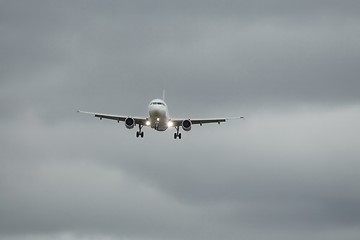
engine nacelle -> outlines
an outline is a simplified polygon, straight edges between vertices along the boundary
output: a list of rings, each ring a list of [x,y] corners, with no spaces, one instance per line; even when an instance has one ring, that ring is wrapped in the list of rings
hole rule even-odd
[[[131,129],[135,127],[136,124],[134,119],[130,117],[129,117],[125,119],[125,125],[127,129]]]
[[[192,124],[190,120],[183,120],[182,125],[183,130],[186,131],[190,131],[191,129]]]

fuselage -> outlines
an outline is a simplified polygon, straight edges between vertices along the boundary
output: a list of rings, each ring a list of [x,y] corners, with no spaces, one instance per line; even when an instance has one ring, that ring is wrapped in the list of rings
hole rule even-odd
[[[167,106],[164,100],[160,99],[154,99],[148,104],[149,117],[147,120],[146,125],[150,126],[156,130],[161,131],[165,131],[167,128],[172,126],[171,123]]]

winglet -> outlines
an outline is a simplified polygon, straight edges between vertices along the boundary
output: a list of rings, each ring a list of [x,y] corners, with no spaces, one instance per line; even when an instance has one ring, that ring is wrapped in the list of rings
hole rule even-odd
[[[225,119],[228,120],[232,120],[241,119],[245,119],[245,117],[243,116],[239,116],[241,117],[230,117]]]

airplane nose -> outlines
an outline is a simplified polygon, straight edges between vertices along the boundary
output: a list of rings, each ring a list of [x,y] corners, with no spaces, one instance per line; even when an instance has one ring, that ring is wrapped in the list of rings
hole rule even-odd
[[[150,110],[149,113],[151,117],[160,117],[160,118],[164,116],[164,111],[162,109],[154,108],[150,108],[152,109],[148,109]]]
[[[155,109],[152,111],[153,115],[158,116],[160,115],[160,111],[156,109]]]

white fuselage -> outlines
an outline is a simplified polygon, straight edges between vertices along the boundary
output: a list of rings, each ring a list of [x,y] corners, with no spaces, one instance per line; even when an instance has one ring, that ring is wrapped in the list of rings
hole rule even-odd
[[[171,127],[171,123],[169,117],[168,109],[166,103],[161,99],[153,99],[149,104],[148,109],[149,113],[149,117],[147,122],[146,125],[150,126],[156,130],[160,131],[164,131],[169,127]]]

